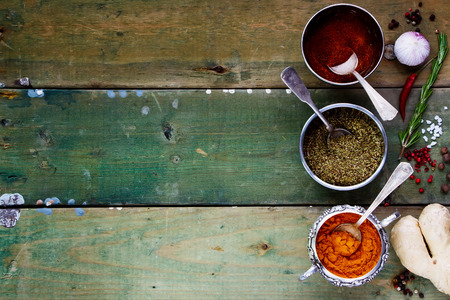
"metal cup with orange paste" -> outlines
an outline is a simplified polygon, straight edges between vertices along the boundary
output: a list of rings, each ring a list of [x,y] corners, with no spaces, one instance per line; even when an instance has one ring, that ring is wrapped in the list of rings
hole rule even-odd
[[[364,208],[357,206],[343,205],[339,205],[326,210],[316,221],[311,228],[309,235],[309,239],[307,249],[313,265],[310,269],[300,276],[299,280],[304,280],[313,274],[318,271],[326,279],[336,286],[345,286],[350,287],[363,285],[373,279],[382,269],[388,258],[390,245],[387,233],[384,228],[400,216],[397,212],[391,215],[380,222],[374,215],[370,215],[360,228],[363,237],[360,245],[354,245],[351,238],[347,239],[337,235],[332,237],[331,233],[334,227],[340,222],[346,222],[356,220],[365,212]]]

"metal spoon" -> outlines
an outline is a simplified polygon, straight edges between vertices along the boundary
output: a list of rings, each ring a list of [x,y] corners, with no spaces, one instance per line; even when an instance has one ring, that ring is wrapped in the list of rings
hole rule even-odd
[[[397,115],[398,111],[371,86],[356,70],[358,63],[358,58],[355,52],[354,52],[347,61],[342,64],[334,66],[328,66],[331,71],[339,75],[353,74],[360,83],[365,90],[374,105],[380,116],[384,121],[390,121]]]
[[[393,172],[383,188],[378,195],[372,204],[360,218],[356,223],[346,223],[338,225],[333,231],[345,231],[353,235],[356,240],[361,241],[361,233],[359,227],[365,220],[378,206],[387,196],[408,178],[414,171],[411,165],[406,162],[401,162],[396,168]]]
[[[333,138],[351,134],[348,130],[340,128],[334,128],[334,126],[327,121],[323,115],[316,106],[312,100],[310,94],[308,90],[294,68],[288,67],[281,72],[281,79],[292,91],[301,101],[308,104],[319,117],[325,125],[329,133],[327,140],[327,144],[331,136]]]

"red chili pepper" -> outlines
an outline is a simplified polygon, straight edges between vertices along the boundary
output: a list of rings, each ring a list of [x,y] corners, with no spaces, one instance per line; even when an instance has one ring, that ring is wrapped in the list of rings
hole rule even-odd
[[[417,78],[417,74],[414,73],[409,76],[408,77],[406,81],[400,94],[400,101],[399,108],[403,121],[405,120],[405,113],[406,103],[412,88],[413,84]]]
[[[417,74],[426,67],[429,63],[433,61],[435,57],[434,58],[430,60],[420,68],[417,72],[412,74],[407,78],[402,90],[400,94],[399,110],[402,117],[403,121],[405,120],[405,113],[406,103],[410,93],[413,85],[417,77]]]

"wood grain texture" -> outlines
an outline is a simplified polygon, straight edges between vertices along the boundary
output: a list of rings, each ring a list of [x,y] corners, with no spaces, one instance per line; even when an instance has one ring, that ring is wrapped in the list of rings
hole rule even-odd
[[[22,210],[22,215],[15,228],[10,229],[0,228],[1,245],[0,252],[0,282],[1,298],[12,299],[59,299],[72,297],[78,299],[257,299],[366,299],[405,299],[392,285],[392,278],[405,270],[391,247],[387,265],[374,280],[363,286],[355,288],[338,288],[329,283],[317,273],[305,281],[299,283],[298,276],[308,269],[310,264],[306,248],[309,229],[326,207],[191,208],[125,208],[121,211],[104,208],[87,208],[84,217],[77,217],[72,209],[56,209],[52,216],[46,216],[32,209]],[[449,299],[435,289],[431,282],[423,278],[419,278],[407,285],[424,293],[427,299]],[[417,218],[423,207],[396,207],[403,216],[410,214]],[[392,207],[380,207],[374,213],[380,220],[394,212]]]
[[[368,206],[398,163],[399,144],[396,132],[405,126],[398,117],[385,125],[389,139],[389,159],[381,175],[367,187],[354,192],[334,192],[320,186],[307,175],[300,162],[298,144],[301,128],[312,112],[308,107],[286,92],[278,74],[287,66],[295,66],[319,107],[338,102],[356,103],[375,111],[359,85],[344,89],[329,86],[313,76],[304,63],[300,48],[301,33],[309,18],[324,6],[342,1],[287,0],[235,1],[182,0],[155,1],[137,0],[107,1],[66,0],[0,0],[0,82],[10,89],[0,91],[0,192],[23,194],[27,206],[34,206],[38,199],[58,197],[64,207],[71,198],[86,214],[80,218],[74,208],[54,207],[50,217],[32,209],[22,209],[16,228],[0,228],[0,298],[11,299],[256,299],[405,299],[391,285],[392,278],[404,270],[393,250],[384,270],[369,284],[353,289],[334,287],[318,274],[302,283],[296,278],[311,266],[305,247],[309,228],[326,207],[344,203]],[[449,199],[438,190],[444,180],[444,172],[435,171],[433,184],[421,183],[426,191],[421,195],[416,184],[409,180],[390,196],[391,207],[378,207],[375,214],[381,219],[398,209],[402,215],[418,216],[424,205],[433,202],[447,203]],[[393,43],[401,33],[414,28],[404,22],[404,12],[417,3],[405,0],[351,1],[367,9],[377,18],[384,30],[386,43]],[[443,109],[450,97],[450,65],[445,63],[435,84],[436,88],[424,117],[431,120],[438,114],[444,121],[444,133],[431,153],[439,161],[438,147],[449,144],[448,125],[449,111]],[[404,80],[414,69],[384,60],[368,80],[395,106]],[[424,20],[419,29],[430,41],[433,54],[437,49],[436,29],[450,34],[450,11],[445,0],[427,0],[421,10]],[[449,299],[425,279],[419,277],[411,287],[419,289],[429,299]],[[34,88],[45,88],[43,98],[29,97],[27,89],[19,90],[15,80],[27,76]],[[419,76],[408,105],[408,119],[418,98],[419,88],[427,79],[428,69]],[[391,18],[401,21],[399,29],[387,30]],[[91,207],[96,206],[124,206],[123,210]],[[426,19],[432,13],[436,14],[436,22]],[[162,205],[183,207],[129,207]],[[194,207],[200,205],[215,205],[227,207]],[[302,205],[266,207],[260,205]],[[422,139],[418,147],[427,145]]]
[[[210,95],[203,90],[158,91],[148,90],[139,95],[134,91],[115,91],[112,99],[112,91],[85,91],[45,90],[44,98],[30,98],[25,91],[13,91],[18,97],[0,100],[0,118],[5,123],[0,129],[2,139],[0,185],[3,192],[23,194],[27,205],[34,205],[38,199],[57,197],[66,204],[68,200],[87,201],[88,205],[187,205],[206,204],[219,205],[334,204],[344,202],[367,204],[372,201],[398,163],[397,159],[400,149],[397,133],[404,125],[399,115],[394,121],[384,123],[389,139],[389,152],[386,167],[374,182],[359,190],[348,192],[335,192],[321,186],[307,174],[301,163],[298,147],[300,133],[304,123],[312,114],[312,109],[284,90],[272,90],[270,94],[263,90],[253,90],[251,94],[244,90],[225,93],[221,90],[213,90]],[[426,194],[418,194],[419,186],[409,181],[392,195],[391,202],[395,204],[440,202],[445,203],[446,196],[440,192],[440,186],[445,180],[444,172],[436,170],[433,184],[425,185]],[[449,145],[448,129],[449,111],[443,108],[450,94],[449,89],[436,89],[424,117],[433,121],[436,114],[443,119],[444,135],[437,140],[438,144],[431,153],[433,159],[441,160],[440,145]],[[350,89],[328,90],[312,90],[313,97],[320,107],[336,102],[356,103],[373,110],[372,105],[363,91]],[[397,99],[399,89],[380,90],[389,99]],[[418,97],[418,89],[411,94],[411,102]],[[416,147],[423,147],[428,144],[421,140]]]
[[[342,1],[273,0],[253,1],[235,1],[185,0],[155,1],[135,0],[117,1],[56,0],[47,1],[34,0],[13,1],[0,0],[0,27],[4,44],[0,44],[0,81],[11,88],[19,77],[28,76],[34,87],[49,88],[278,88],[285,87],[279,78],[280,71],[290,65],[298,69],[308,87],[330,87],[313,76],[307,68],[301,55],[300,42],[303,29],[312,15],[325,6]],[[416,3],[408,0],[383,0],[377,1],[357,0],[351,2],[363,7],[372,13],[379,22],[384,31],[386,43],[393,43],[401,33],[416,28],[405,22],[404,13]],[[450,13],[445,0],[427,0],[420,9],[425,20],[419,25],[421,31],[430,41],[433,54],[437,49],[436,29],[448,34],[450,30]],[[395,62],[383,61],[376,71],[368,80],[377,87],[401,87],[412,70]],[[445,63],[436,86],[450,86],[450,65]],[[400,27],[391,31],[387,27],[392,18],[400,21]],[[418,76],[418,87],[426,81],[426,76]],[[427,20],[431,12],[437,16],[434,22]]]

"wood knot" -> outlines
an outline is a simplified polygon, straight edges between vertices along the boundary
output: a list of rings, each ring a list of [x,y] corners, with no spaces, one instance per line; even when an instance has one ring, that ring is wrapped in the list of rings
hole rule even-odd
[[[222,66],[218,65],[216,66],[215,66],[209,69],[210,70],[211,70],[217,73],[222,74],[226,72],[228,70]]]
[[[262,241],[262,242],[252,245],[251,247],[259,256],[263,256],[264,255],[272,249],[274,248],[268,242]]]
[[[164,136],[165,136],[168,141],[170,141],[172,137],[172,133],[173,129],[171,125],[167,124],[166,124],[163,129]]]
[[[8,127],[12,125],[12,121],[9,119],[2,119],[0,122],[2,127]]]
[[[270,248],[270,245],[269,245],[265,243],[263,243],[263,245],[262,243],[260,247],[262,250],[266,250]]]
[[[217,66],[209,67],[202,67],[196,68],[193,70],[198,71],[212,71],[218,74],[223,74],[229,71],[229,69],[225,67],[220,65],[215,65]]]
[[[39,131],[38,135],[41,140],[41,141],[45,146],[49,147],[53,146],[54,142],[54,139],[50,132],[47,130],[43,130]]]

